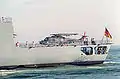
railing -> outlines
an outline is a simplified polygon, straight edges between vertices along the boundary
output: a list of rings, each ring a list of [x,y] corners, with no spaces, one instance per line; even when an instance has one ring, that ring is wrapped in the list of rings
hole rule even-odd
[[[110,42],[106,41],[93,41],[95,42],[87,41],[83,41],[81,42],[67,43],[66,44],[60,43],[62,44],[58,43],[49,43],[45,44],[33,43],[27,43],[29,44],[24,43],[20,43],[17,45],[16,43],[16,47],[27,48],[33,48],[44,47],[48,47],[61,46],[77,46],[90,45],[99,45],[97,44],[102,45],[113,44],[109,41]]]

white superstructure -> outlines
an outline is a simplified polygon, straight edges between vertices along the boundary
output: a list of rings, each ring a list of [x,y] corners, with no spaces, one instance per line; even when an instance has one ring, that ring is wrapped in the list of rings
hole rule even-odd
[[[66,42],[59,43],[57,46],[58,43],[54,44],[50,44],[55,40],[50,41],[49,43],[39,44],[39,46],[31,47],[28,46],[23,48],[21,47],[16,47],[16,45],[13,40],[13,35],[14,33],[12,23],[12,19],[9,17],[1,17],[0,20],[0,45],[0,68],[3,69],[8,67],[8,68],[13,66],[14,67],[28,67],[32,66],[33,67],[54,65],[59,64],[57,65],[64,64],[82,65],[86,65],[99,64],[103,63],[106,58],[108,54],[108,52],[110,48],[110,44],[107,43],[103,44],[90,44],[92,43],[86,44],[84,44],[78,43],[82,41],[80,39],[79,41],[74,39],[74,42],[73,42],[69,44]],[[69,34],[65,34],[66,35],[70,36],[69,35]],[[69,40],[71,39],[66,38]],[[64,34],[60,34],[63,35],[65,35]],[[65,38],[64,42],[66,40]],[[63,41],[62,39],[61,41]],[[75,42],[77,43],[74,43]]]

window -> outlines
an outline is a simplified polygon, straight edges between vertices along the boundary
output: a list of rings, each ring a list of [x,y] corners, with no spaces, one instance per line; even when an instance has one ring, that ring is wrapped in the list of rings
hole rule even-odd
[[[107,46],[98,46],[100,47],[95,47],[95,54],[105,54],[107,50]]]
[[[93,53],[93,48],[91,47],[81,47],[81,51],[87,55],[92,55]]]

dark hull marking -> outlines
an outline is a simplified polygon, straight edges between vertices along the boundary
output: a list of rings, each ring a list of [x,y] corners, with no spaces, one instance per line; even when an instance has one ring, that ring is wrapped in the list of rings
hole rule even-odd
[[[93,65],[97,64],[101,64],[105,61],[83,61],[79,62],[72,62],[67,64],[73,65],[82,66]]]
[[[55,63],[41,64],[32,64],[22,65],[18,65],[4,66],[0,66],[0,70],[8,70],[17,69],[21,69],[34,68],[40,68],[53,67],[62,66],[67,65],[71,65],[82,66],[86,66],[98,64],[101,64],[105,61],[82,61],[80,62],[73,62],[59,63]]]

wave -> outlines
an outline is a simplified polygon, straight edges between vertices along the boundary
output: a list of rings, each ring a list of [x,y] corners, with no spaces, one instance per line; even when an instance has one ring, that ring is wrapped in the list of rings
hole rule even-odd
[[[4,76],[15,73],[19,72],[21,71],[11,70],[0,70],[0,76]]]
[[[102,64],[120,64],[120,62],[119,62],[107,61],[109,62],[105,62]]]
[[[50,74],[52,72],[56,72],[54,73],[62,72],[60,73],[64,72],[68,72],[73,71],[71,72],[78,71],[84,71],[95,70],[93,69],[98,70],[100,70],[98,69],[102,70],[106,69],[107,71],[107,67],[109,70],[109,66],[111,70],[111,66],[114,67],[115,65],[115,67],[120,65],[120,62],[107,61],[106,60],[103,64],[91,66],[71,66],[73,65],[68,66],[70,65],[61,67],[46,68],[32,69],[17,70],[0,70],[0,76],[5,76],[15,74],[22,73],[26,73],[34,75],[37,74],[41,74],[39,73],[43,74],[48,73]]]

